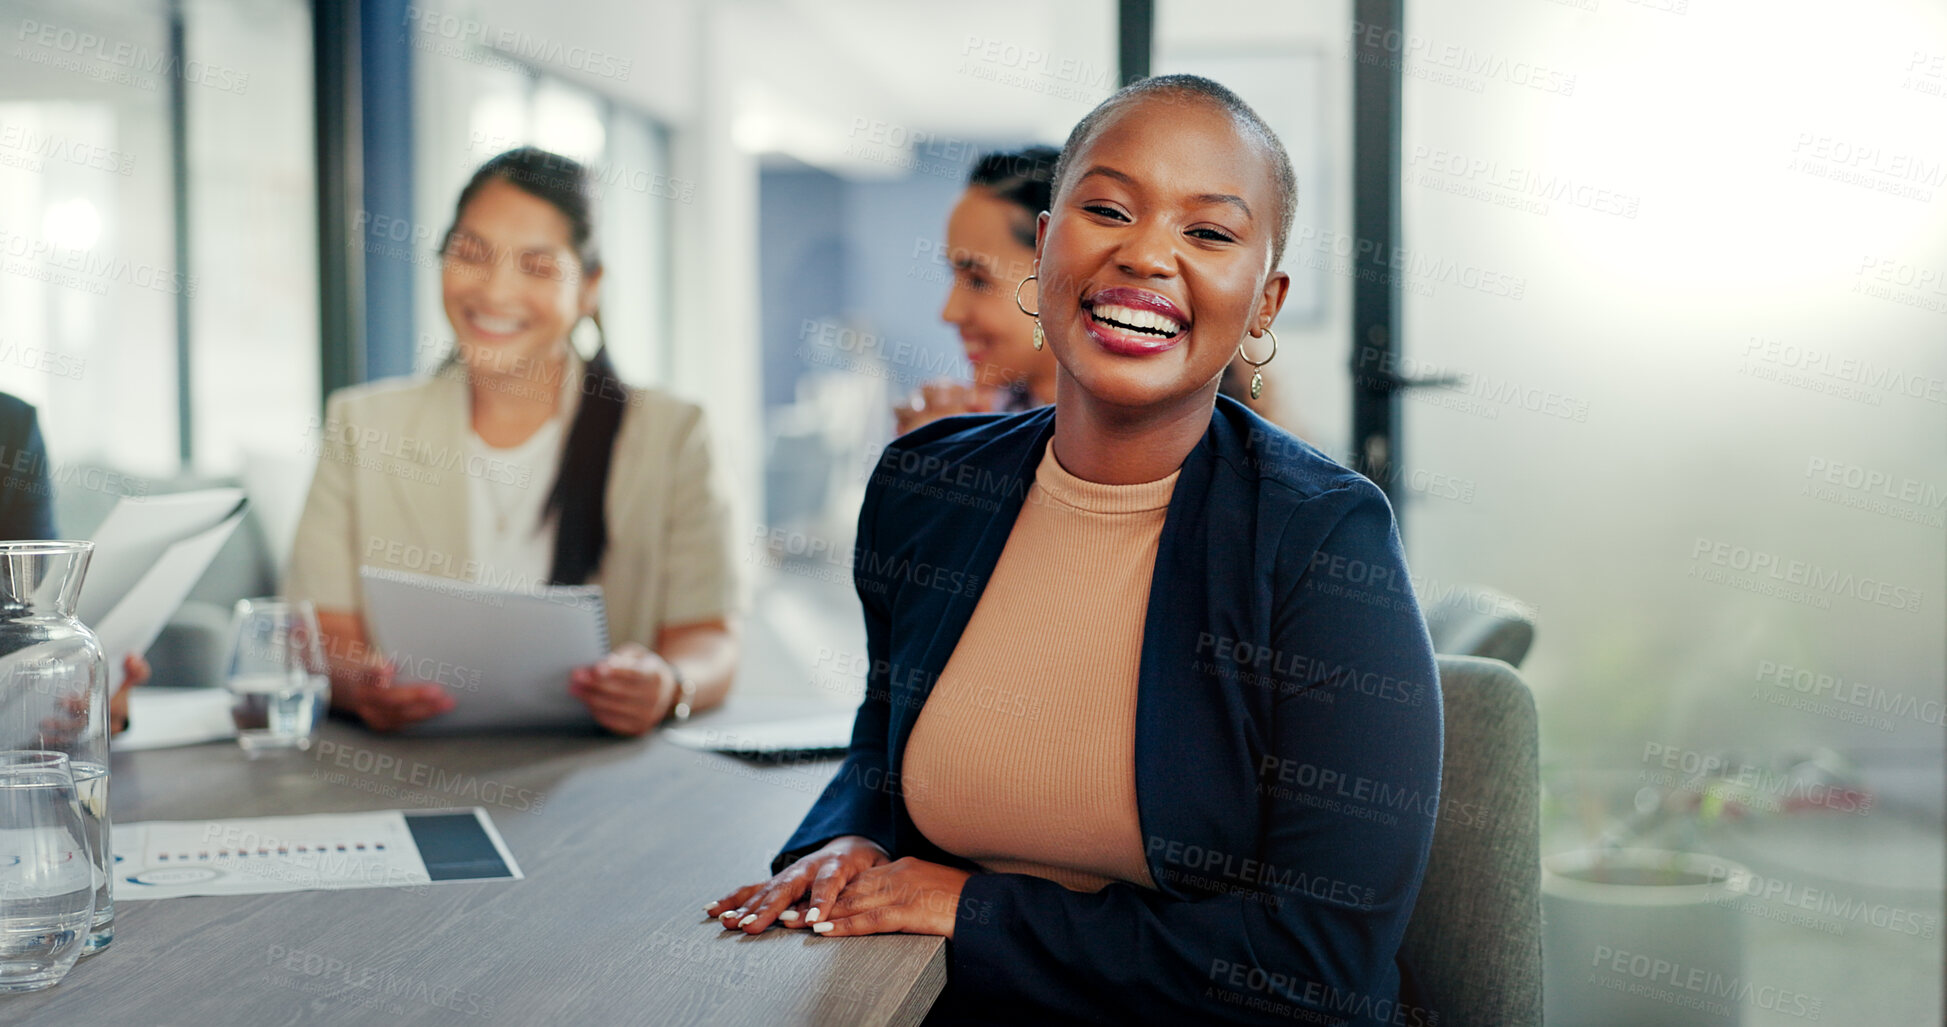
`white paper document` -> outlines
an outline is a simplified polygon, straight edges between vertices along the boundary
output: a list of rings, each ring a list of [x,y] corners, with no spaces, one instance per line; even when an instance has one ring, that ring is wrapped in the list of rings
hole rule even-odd
[[[560,586],[526,592],[501,590],[456,580],[363,567],[364,615],[380,651],[395,663],[398,681],[428,681],[443,686],[456,702],[453,710],[407,727],[404,733],[429,734],[516,729],[592,728],[596,723],[585,705],[567,691],[571,670],[599,661],[609,653],[604,599],[599,586]]]
[[[425,885],[449,882],[523,878],[523,874],[483,808],[467,810],[383,811],[347,814],[320,814],[202,821],[158,821],[115,824],[111,833],[115,856],[115,897],[118,901]]]
[[[237,731],[231,712],[233,697],[226,688],[193,688],[141,687],[129,692],[130,724],[128,730],[112,739],[113,750],[120,751],[176,747],[236,738]]]
[[[95,547],[77,606],[77,616],[96,633],[107,660],[111,690],[119,687],[124,677],[123,656],[147,651],[241,521],[248,503],[241,489],[225,488],[147,497],[123,497],[95,533]]]

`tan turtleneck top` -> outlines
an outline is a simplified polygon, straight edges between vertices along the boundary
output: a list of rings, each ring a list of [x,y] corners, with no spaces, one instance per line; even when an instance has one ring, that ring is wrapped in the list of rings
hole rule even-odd
[[[1137,485],[1104,485],[1077,478],[1061,467],[1050,444],[986,589],[922,710],[904,751],[902,777],[908,810],[918,828],[934,843],[991,871],[1036,874],[1078,891],[1095,891],[1117,880],[1154,888],[1144,856],[1135,790],[1134,741],[1138,674],[1145,616],[1159,539],[1177,475]]]

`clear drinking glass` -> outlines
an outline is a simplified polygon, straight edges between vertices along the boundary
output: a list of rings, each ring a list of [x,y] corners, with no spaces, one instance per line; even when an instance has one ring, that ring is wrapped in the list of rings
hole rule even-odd
[[[64,753],[42,750],[0,750],[0,993],[32,991],[56,985],[78,960],[91,928],[95,898],[94,867],[69,757]]]
[[[308,749],[315,739],[329,699],[328,669],[321,648],[315,612],[310,602],[262,598],[240,600],[235,607],[227,686],[233,696],[232,711],[242,748],[251,754],[286,749]]]

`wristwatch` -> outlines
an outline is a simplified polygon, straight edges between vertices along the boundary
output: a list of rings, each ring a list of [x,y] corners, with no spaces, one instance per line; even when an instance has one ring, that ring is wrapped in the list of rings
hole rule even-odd
[[[696,695],[696,687],[675,664],[671,663],[670,667],[678,688],[678,697],[671,711],[671,719],[680,722],[687,721],[691,714]]]

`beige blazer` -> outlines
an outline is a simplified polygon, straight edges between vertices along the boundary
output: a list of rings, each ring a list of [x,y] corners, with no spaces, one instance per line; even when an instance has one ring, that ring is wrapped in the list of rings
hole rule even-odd
[[[318,463],[298,527],[284,592],[294,598],[309,598],[321,610],[362,611],[361,565],[457,578],[477,578],[482,571],[470,550],[468,475],[507,473],[507,467],[481,463],[469,450],[470,394],[463,365],[449,365],[428,378],[384,380],[339,390],[330,397],[316,436]],[[728,617],[739,605],[726,502],[712,459],[701,407],[656,390],[631,387],[614,447],[605,501],[608,538],[601,565],[591,582],[604,586],[612,646],[630,640],[653,647],[661,627]],[[580,383],[583,363],[574,358],[566,370],[567,382]],[[488,584],[519,587],[545,582],[496,582],[490,569],[481,580]]]

